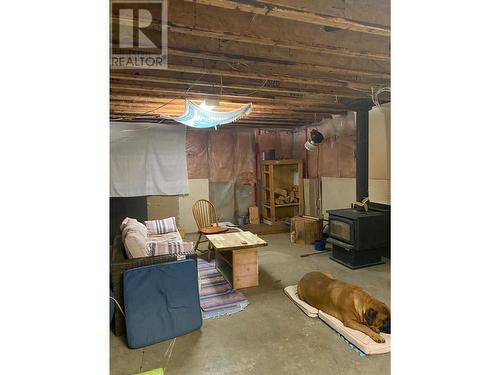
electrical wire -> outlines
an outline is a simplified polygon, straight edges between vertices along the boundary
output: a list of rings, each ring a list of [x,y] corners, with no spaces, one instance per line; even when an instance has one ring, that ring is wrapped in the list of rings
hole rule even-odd
[[[251,93],[246,93],[247,96],[254,94],[256,92],[257,92],[264,87],[265,87],[268,82],[268,80],[265,80],[264,83],[255,90],[250,92]]]
[[[223,81],[222,74],[220,74],[220,100],[222,99],[223,87]]]
[[[367,90],[361,89],[360,89],[348,86],[347,88],[351,90],[357,91],[365,94],[369,97],[371,97],[371,96],[370,92],[365,91]]]
[[[156,108],[150,110],[140,114],[134,116],[124,117],[112,119],[113,121],[130,120],[134,120],[140,117],[156,111],[162,108],[171,103],[175,100],[181,99],[187,95],[192,88],[199,80],[206,75],[206,71],[194,81],[182,95],[174,98]],[[156,115],[156,117],[162,116],[160,115]]]
[[[374,89],[372,87],[372,101],[379,109],[381,106],[379,102],[378,97],[381,93],[386,92],[391,92],[390,87],[382,87],[374,93]]]
[[[367,95],[367,96],[371,97],[372,101],[376,106],[380,108],[380,104],[378,100],[378,96],[384,92],[390,92],[390,87],[383,87],[379,89],[376,92],[374,87],[371,87],[371,93],[363,89],[360,89],[352,87],[348,87],[349,89],[360,92]]]
[[[125,315],[125,314],[122,308],[118,302],[115,298],[110,296],[110,300],[111,298],[117,306],[120,311],[123,315],[124,317]]]
[[[320,152],[321,144],[319,144],[317,148],[317,158],[316,162],[317,176],[318,181],[317,184],[317,194],[316,209],[317,215],[318,217],[322,216],[322,206],[321,197],[322,191],[321,187],[320,166],[320,162],[319,164],[320,158]]]

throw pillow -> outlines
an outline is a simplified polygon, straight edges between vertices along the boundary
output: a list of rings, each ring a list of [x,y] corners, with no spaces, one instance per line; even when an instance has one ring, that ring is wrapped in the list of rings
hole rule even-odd
[[[177,231],[175,217],[171,217],[159,220],[147,221],[145,222],[147,230],[149,235],[156,235],[169,233]]]

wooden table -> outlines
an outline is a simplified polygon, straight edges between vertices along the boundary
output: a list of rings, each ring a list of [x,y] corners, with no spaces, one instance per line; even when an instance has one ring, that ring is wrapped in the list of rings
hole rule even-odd
[[[215,249],[216,267],[231,285],[235,289],[258,286],[258,258],[257,247],[267,246],[267,243],[256,235],[247,231],[242,232],[226,233],[210,235],[206,236]]]

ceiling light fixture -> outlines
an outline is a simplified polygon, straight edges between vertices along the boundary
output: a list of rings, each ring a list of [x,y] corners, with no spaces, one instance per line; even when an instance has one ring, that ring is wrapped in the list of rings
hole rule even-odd
[[[191,127],[200,128],[208,128],[215,127],[217,130],[217,126],[234,122],[243,117],[249,115],[252,111],[252,103],[248,103],[234,110],[226,112],[212,111],[209,107],[213,108],[218,105],[218,101],[214,101],[204,100],[202,104],[198,105],[186,99],[185,102],[185,110],[182,115],[175,117],[168,117],[176,121]]]
[[[201,108],[209,110],[212,110],[219,105],[219,101],[214,99],[205,99],[201,102],[200,106]]]
[[[310,134],[310,138],[304,145],[305,148],[309,151],[313,151],[324,139],[323,135],[317,130],[313,129]]]

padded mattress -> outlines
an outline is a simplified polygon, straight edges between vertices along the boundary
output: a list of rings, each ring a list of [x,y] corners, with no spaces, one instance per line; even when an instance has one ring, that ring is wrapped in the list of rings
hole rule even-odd
[[[385,343],[378,343],[362,332],[351,328],[345,327],[341,321],[332,316],[327,314],[320,310],[317,316],[328,325],[343,336],[349,341],[366,354],[381,354],[390,352],[390,334],[381,333],[381,336],[385,338]]]
[[[311,306],[304,301],[299,298],[297,291],[297,285],[292,285],[294,286],[289,286],[284,288],[284,291],[289,297],[307,316],[312,317],[318,317],[318,314],[319,310]]]
[[[351,328],[345,327],[341,321],[332,316],[327,314],[322,311],[315,308],[299,298],[297,292],[297,285],[285,287],[284,290],[289,297],[304,313],[310,317],[318,317],[328,325],[354,345],[365,354],[381,354],[390,352],[390,334],[380,333],[385,339],[385,343],[377,343],[368,336],[362,332]]]
[[[123,277],[123,289],[128,347],[133,348],[139,348],[185,334],[201,327],[202,321],[198,288],[198,282],[196,264],[193,259],[163,263],[132,269],[125,271]]]

